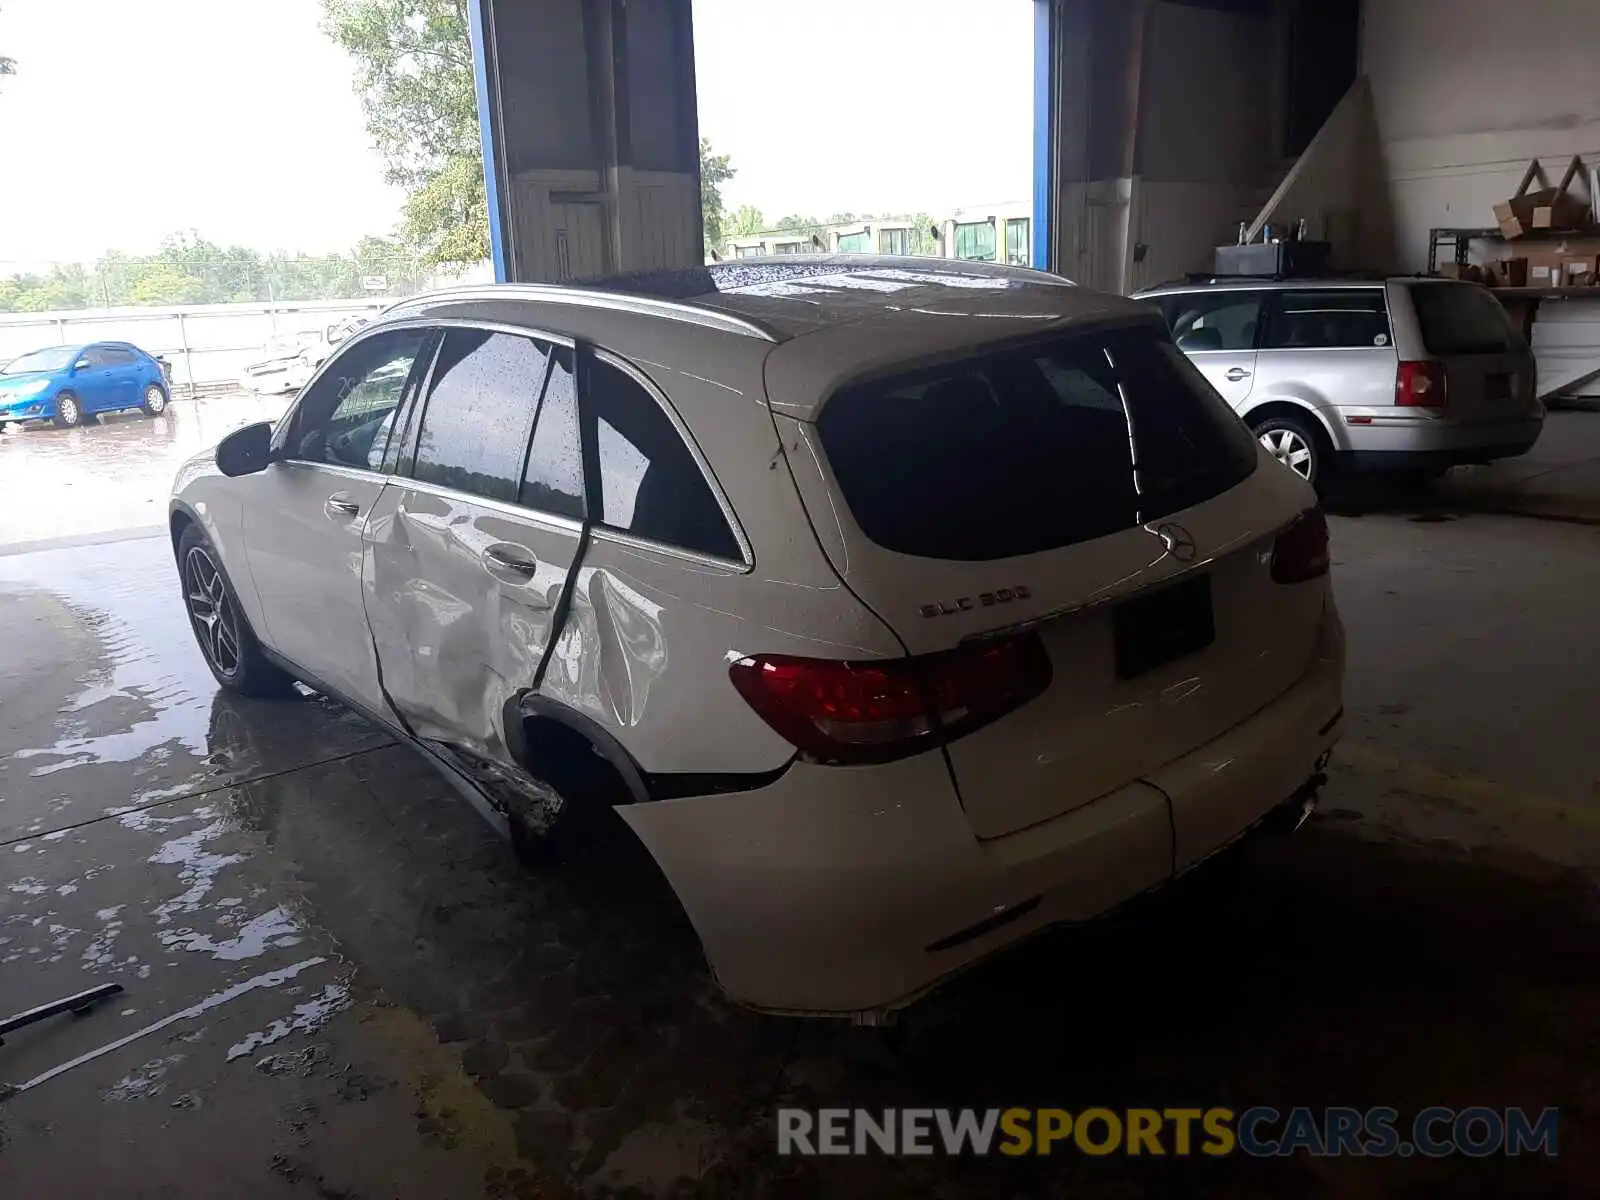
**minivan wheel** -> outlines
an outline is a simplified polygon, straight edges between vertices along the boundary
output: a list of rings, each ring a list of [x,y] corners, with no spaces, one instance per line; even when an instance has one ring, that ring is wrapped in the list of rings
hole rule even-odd
[[[213,548],[198,525],[189,524],[180,537],[176,551],[184,605],[207,667],[222,687],[244,696],[272,697],[296,695],[292,678],[266,658]]]
[[[72,393],[64,393],[57,397],[53,422],[56,427],[64,429],[78,426],[83,422],[84,416],[80,403]]]
[[[1254,423],[1253,430],[1261,444],[1281,462],[1312,484],[1317,484],[1324,472],[1324,463],[1326,456],[1320,431],[1314,428],[1309,419],[1287,414],[1274,414]]]

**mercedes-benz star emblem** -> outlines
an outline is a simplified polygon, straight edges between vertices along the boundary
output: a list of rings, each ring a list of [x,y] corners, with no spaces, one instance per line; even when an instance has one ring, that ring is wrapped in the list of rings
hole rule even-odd
[[[1168,522],[1156,526],[1153,531],[1162,540],[1166,553],[1180,562],[1187,563],[1194,560],[1196,553],[1196,544],[1190,532],[1179,524]]]

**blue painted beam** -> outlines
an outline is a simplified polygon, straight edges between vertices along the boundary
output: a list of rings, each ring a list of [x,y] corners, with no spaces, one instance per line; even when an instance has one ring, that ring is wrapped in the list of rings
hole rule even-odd
[[[468,6],[469,27],[474,67],[475,88],[483,154],[490,248],[495,277],[498,282],[508,282],[511,231],[507,227],[501,199],[501,176],[503,132],[500,127],[497,94],[490,77],[491,61],[485,51],[486,45],[492,46],[492,6],[495,0],[471,0]]]
[[[1034,104],[1032,265],[1039,270],[1051,270],[1052,224],[1053,205],[1051,160],[1052,136],[1052,68],[1051,37],[1055,0],[1034,0]]]

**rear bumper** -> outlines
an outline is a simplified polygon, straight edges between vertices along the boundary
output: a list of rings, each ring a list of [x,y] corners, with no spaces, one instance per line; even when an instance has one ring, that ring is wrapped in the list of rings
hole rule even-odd
[[[1465,424],[1438,417],[1373,416],[1371,425],[1346,425],[1349,447],[1342,457],[1349,468],[1359,471],[1424,471],[1465,464],[1482,463],[1523,454],[1533,446],[1542,432],[1543,414],[1511,421]]]
[[[1330,599],[1316,656],[1298,684],[1252,718],[1152,775],[1061,816],[1003,837],[981,842],[973,836],[940,754],[930,754],[879,766],[845,769],[798,762],[777,781],[757,791],[633,805],[619,810],[654,855],[697,929],[712,969],[733,999],[776,1012],[871,1018],[909,1003],[949,976],[1054,923],[1087,920],[1161,884],[1237,838],[1298,793],[1342,732],[1343,628]]]

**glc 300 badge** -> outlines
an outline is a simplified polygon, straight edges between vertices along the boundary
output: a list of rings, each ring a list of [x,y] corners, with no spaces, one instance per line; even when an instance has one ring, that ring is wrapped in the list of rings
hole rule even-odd
[[[918,609],[922,617],[929,618],[940,617],[1030,598],[1031,592],[1028,586],[1017,586],[979,593],[976,597],[958,597],[953,600],[921,605]]]

